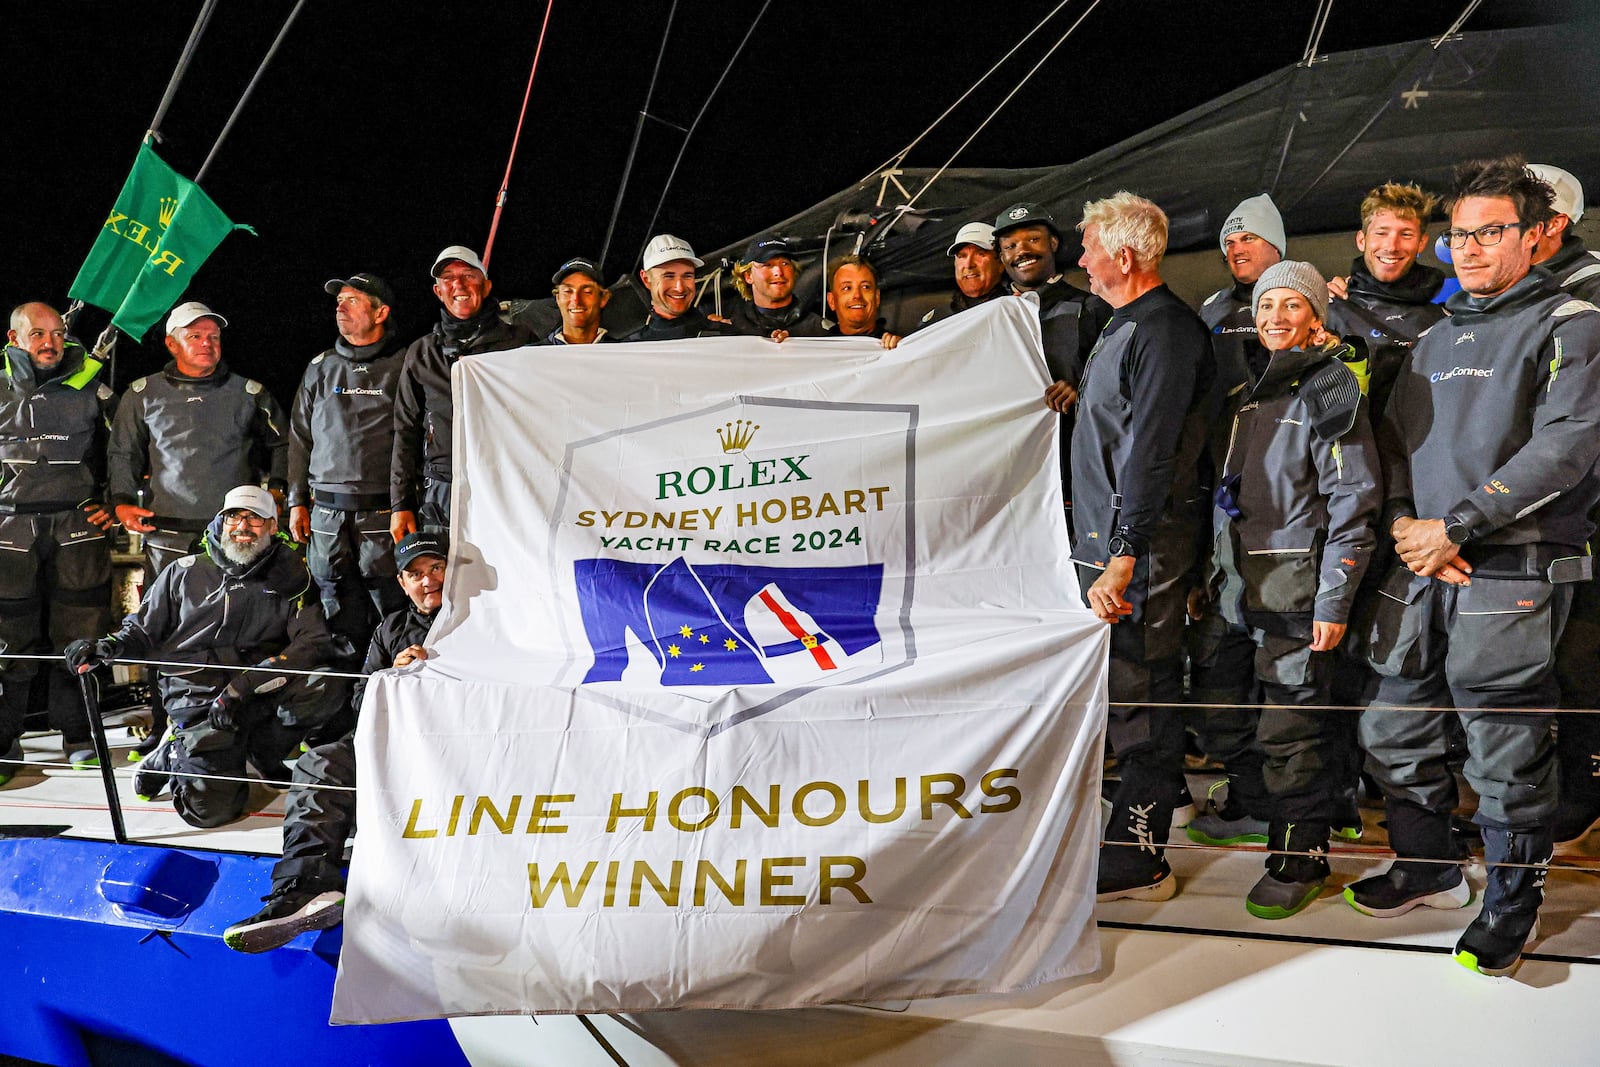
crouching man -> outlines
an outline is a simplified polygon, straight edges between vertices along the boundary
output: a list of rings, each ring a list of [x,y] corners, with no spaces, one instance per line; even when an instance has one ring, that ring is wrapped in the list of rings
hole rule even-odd
[[[356,772],[353,729],[339,740],[313,748],[298,759],[284,821],[282,859],[274,866],[271,890],[260,912],[227,928],[224,943],[237,951],[255,953],[281,947],[304,931],[329,929],[342,921],[345,890],[343,855],[346,840],[354,830]],[[408,534],[394,549],[399,581],[411,604],[387,616],[376,630],[364,661],[363,674],[391,667],[402,667],[428,656],[422,644],[442,602],[446,547],[443,538],[432,531]],[[358,712],[366,683],[359,682],[352,698]]]
[[[243,780],[248,762],[267,779],[286,778],[282,762],[309,729],[331,718],[348,691],[342,680],[298,673],[328,666],[336,653],[304,560],[279,539],[274,496],[260,486],[244,485],[228,491],[220,511],[204,533],[204,552],[182,558],[162,572],[118,631],[97,640],[73,642],[64,652],[69,668],[79,673],[115,659],[152,659],[190,663],[194,666],[160,668],[157,684],[171,722],[168,735],[140,764],[134,778],[134,792],[148,801],[171,789],[175,809],[189,825],[215,828],[245,815],[250,784]]]

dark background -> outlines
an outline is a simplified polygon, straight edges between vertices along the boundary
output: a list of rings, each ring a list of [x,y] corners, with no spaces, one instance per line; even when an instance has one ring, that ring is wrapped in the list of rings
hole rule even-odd
[[[263,380],[287,405],[306,361],[336,338],[324,280],[363,269],[385,275],[398,290],[402,334],[421,334],[437,316],[426,270],[443,245],[484,245],[545,8],[539,1],[453,5],[315,0],[307,4],[205,178],[204,187],[223,210],[260,233],[231,235],[199,272],[189,292],[230,319],[224,352],[234,369]],[[897,154],[1054,6],[1057,0],[964,3],[780,0],[769,8],[694,136],[653,231],[674,231],[705,252],[764,228],[861,178]],[[67,289],[116,197],[201,5],[198,0],[42,0],[4,4],[5,202],[10,253],[0,266],[0,304],[41,298],[65,309]],[[1070,162],[1300,58],[1317,8],[1316,0],[1106,0],[957,159],[959,166],[1021,167]],[[667,19],[667,1],[604,4],[556,0],[490,267],[497,297],[547,296],[551,270],[569,255],[598,256]],[[761,4],[680,0],[606,270],[613,277],[633,267],[679,144],[688,127]],[[290,9],[293,0],[223,0],[163,124],[159,154],[192,178]],[[1436,36],[1465,8],[1465,0],[1336,3],[1319,49],[1322,53]],[[1088,4],[1074,0],[906,159],[909,165],[941,165]],[[1585,10],[1576,0],[1489,0],[1465,26],[1469,30],[1570,20]],[[120,343],[116,387],[164,362],[159,324],[142,344]],[[88,310],[76,332],[90,342],[108,316]]]

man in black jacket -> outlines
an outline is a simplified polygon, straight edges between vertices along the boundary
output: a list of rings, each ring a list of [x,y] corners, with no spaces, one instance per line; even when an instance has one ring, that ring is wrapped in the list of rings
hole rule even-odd
[[[0,650],[18,653],[62,650],[70,641],[105,632],[110,622],[110,554],[105,532],[114,521],[101,502],[104,446],[115,399],[101,376],[102,365],[67,335],[61,316],[47,304],[25,303],[12,310],[0,386],[0,607]],[[37,661],[0,661],[0,786],[13,777],[22,760],[20,738]],[[90,735],[77,689],[58,667],[49,670],[47,698],[51,725],[62,732],[64,754],[77,765],[92,766],[93,752],[80,752]]]
[[[1149,200],[1125,192],[1084,206],[1082,265],[1095,294],[1116,309],[1084,367],[1072,449],[1073,555],[1085,604],[1112,628],[1109,676],[1110,714],[1107,739],[1117,754],[1120,776],[1098,868],[1098,899],[1168,900],[1176,891],[1176,879],[1162,853],[1175,803],[1183,789],[1184,725],[1177,705],[1182,699],[1182,647],[1187,577],[1194,565],[1199,522],[1209,510],[1199,490],[1198,461],[1208,430],[1200,413],[1214,370],[1209,336],[1203,322],[1166,287],[1158,272],[1169,234],[1166,215]]]
[[[1006,273],[995,246],[994,227],[987,222],[970,222],[960,227],[946,253],[953,260],[953,271],[957,289],[946,306],[933,308],[922,317],[918,327],[944,319],[1007,294]]]
[[[271,889],[260,912],[227,928],[223,941],[240,952],[262,952],[285,945],[302,931],[328,929],[342,921],[345,882],[343,855],[346,839],[354,832],[356,771],[353,727],[340,740],[313,748],[298,759],[284,818],[282,858],[274,865]],[[428,656],[423,643],[441,603],[446,566],[444,541],[432,533],[411,533],[393,550],[400,585],[410,603],[386,617],[373,636],[362,671],[364,675],[392,667],[403,667]],[[358,712],[366,683],[358,682],[351,704]]]
[[[407,348],[396,388],[393,450],[390,469],[390,532],[395,541],[421,527],[445,529],[450,515],[453,402],[449,377],[454,362],[464,356],[512,349],[536,343],[537,339],[528,327],[501,322],[496,305],[488,300],[492,287],[478,254],[462,245],[452,245],[439,252],[430,272],[435,281],[433,291],[443,306],[438,324]]]
[[[134,793],[149,801],[171,788],[175,810],[190,825],[215,828],[245,815],[249,787],[242,779],[248,761],[269,780],[286,778],[281,762],[309,730],[332,717],[347,693],[342,681],[313,672],[334,663],[334,646],[304,562],[291,546],[277,538],[277,500],[260,486],[242,485],[230,490],[204,537],[204,552],[175,561],[147,588],[138,610],[105,638],[75,641],[64,653],[69,667],[80,673],[120,658],[177,661],[194,666],[161,668],[157,683],[173,729],[141,763],[134,777]]]
[[[296,541],[308,545],[307,558],[331,630],[348,641],[352,651],[363,648],[379,619],[400,606],[401,598],[394,586],[388,483],[394,441],[393,418],[395,386],[405,354],[391,323],[393,294],[385,280],[365,272],[325,282],[325,291],[334,296],[339,340],[307,365],[291,412],[289,447],[289,532]]]
[[[562,323],[546,336],[543,343],[547,345],[576,345],[613,342],[618,339],[607,332],[601,324],[602,313],[612,295],[601,279],[599,267],[592,261],[580,256],[565,261],[552,276],[553,294]]]
[[[1582,219],[1585,209],[1583,187],[1576,177],[1562,168],[1547,164],[1529,164],[1528,169],[1552,187],[1553,192],[1552,217],[1547,221],[1533,256],[1533,264],[1551,272],[1560,288],[1592,303],[1600,303],[1600,254],[1588,249],[1583,240],[1572,229]]]
[[[1364,913],[1386,918],[1420,906],[1459,908],[1470,900],[1450,822],[1458,791],[1446,758],[1444,718],[1424,709],[1453,706],[1464,728],[1468,751],[1464,773],[1480,798],[1475,819],[1482,831],[1488,877],[1481,910],[1456,945],[1456,961],[1482,974],[1507,974],[1535,936],[1557,800],[1557,763],[1548,712],[1558,698],[1552,651],[1563,631],[1575,585],[1592,577],[1590,512],[1600,498],[1600,311],[1556,288],[1547,272],[1530,269],[1532,252],[1550,212],[1551,190],[1515,157],[1464,163],[1455,170],[1448,237],[1462,289],[1447,301],[1449,316],[1421,337],[1404,365],[1377,433],[1385,484],[1384,517],[1399,555],[1382,586],[1367,650],[1381,679],[1374,705],[1360,717],[1368,768],[1384,790],[1390,841],[1399,859],[1384,873],[1349,885],[1345,899]]]
[[[687,242],[673,235],[661,234],[651,239],[646,247],[639,276],[651,296],[651,306],[645,323],[623,337],[623,341],[648,341],[675,340],[698,337],[735,335],[736,331],[726,320],[706,316],[693,305],[697,284],[696,269],[705,265]]]
[[[795,289],[800,270],[792,245],[784,237],[768,236],[753,240],[747,247],[742,258],[734,267],[735,287],[743,298],[730,312],[733,325],[739,334],[771,337],[777,331],[786,331],[793,336],[809,336],[820,323],[820,317],[815,311],[806,311],[795,296]]]

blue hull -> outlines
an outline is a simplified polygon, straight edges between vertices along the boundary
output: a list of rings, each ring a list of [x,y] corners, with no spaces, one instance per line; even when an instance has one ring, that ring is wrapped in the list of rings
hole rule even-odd
[[[468,1063],[444,1020],[374,1026],[328,1026],[328,1016],[343,927],[302,935],[284,948],[254,956],[232,952],[221,940],[226,926],[255,912],[269,887],[272,858],[54,838],[0,839],[0,1005],[0,1053],[62,1067],[96,1064],[183,1064],[198,1067],[282,1067],[284,1063],[448,1067]]]

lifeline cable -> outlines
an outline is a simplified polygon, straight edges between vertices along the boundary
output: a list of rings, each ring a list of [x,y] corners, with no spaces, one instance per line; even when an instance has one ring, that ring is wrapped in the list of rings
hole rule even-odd
[[[509,184],[536,72],[553,7],[553,0],[547,0],[547,6],[537,43],[524,98],[512,141],[506,169],[496,200],[496,205],[482,257],[483,266],[487,269],[502,213],[508,198]]]

